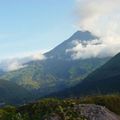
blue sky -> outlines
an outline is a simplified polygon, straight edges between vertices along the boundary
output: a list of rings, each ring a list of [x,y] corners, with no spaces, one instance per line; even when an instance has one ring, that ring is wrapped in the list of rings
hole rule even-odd
[[[0,2],[0,59],[4,59],[8,57],[12,57],[16,56],[21,57],[21,56],[26,54],[31,53],[38,51],[42,51],[42,52],[50,49],[62,42],[77,30],[74,27],[74,17],[73,13],[75,5],[75,1],[73,0],[18,0],[3,0],[1,1]]]

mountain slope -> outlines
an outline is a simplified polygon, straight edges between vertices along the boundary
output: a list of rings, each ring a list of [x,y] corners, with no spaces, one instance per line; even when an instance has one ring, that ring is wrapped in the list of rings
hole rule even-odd
[[[5,73],[1,68],[0,71],[0,75],[3,75]]]
[[[20,104],[25,102],[26,101],[31,100],[32,97],[30,92],[29,92],[25,89],[23,87],[19,86],[16,84],[15,83],[4,80],[0,80],[0,105],[2,103],[9,104],[7,103],[12,104]]]
[[[24,68],[17,71],[15,71],[9,72],[2,76],[2,79],[8,80],[16,83],[20,85],[29,90],[33,90],[38,92],[41,96],[46,94],[51,93],[55,91],[62,90],[62,89],[70,87],[77,84],[80,81],[91,72],[98,67],[108,60],[108,58],[100,59],[95,58],[95,59],[78,60],[74,61],[70,61],[56,60],[58,61],[53,60],[49,60],[41,62],[40,61],[31,63],[29,66]]]
[[[118,54],[114,57],[101,67],[96,70],[89,75],[80,83],[74,87],[73,87],[69,89],[67,89],[56,94],[53,94],[53,96],[67,97],[70,96],[78,96],[94,94],[104,94],[119,93],[120,91],[120,86],[119,88],[120,84],[120,54]]]
[[[0,77],[3,79],[8,80],[16,83],[24,87],[37,93],[41,96],[51,93],[55,91],[58,91],[63,89],[68,88],[75,85],[88,75],[90,73],[97,68],[105,63],[109,58],[98,58],[80,59],[74,60],[71,58],[71,54],[73,53],[66,53],[66,50],[70,48],[74,47],[73,41],[74,42],[76,42],[76,40],[82,43],[84,43],[84,41],[87,41],[92,40],[97,38],[89,32],[87,31],[83,32],[79,31],[74,34],[67,40],[58,46],[54,49],[47,53],[45,53],[45,55],[47,59],[46,60],[38,61],[32,61],[29,63],[25,64],[26,67],[23,68],[16,71],[12,71],[5,74]]]
[[[71,54],[70,53],[66,53],[66,50],[74,47],[74,44],[73,43],[77,41],[81,42],[84,41],[88,41],[93,40],[98,38],[92,34],[88,31],[83,31],[85,32],[81,31],[78,31],[74,33],[70,38],[59,45],[50,51],[46,53],[45,52],[45,56],[48,58],[59,59],[64,59],[62,60],[68,59],[66,60],[71,59]]]

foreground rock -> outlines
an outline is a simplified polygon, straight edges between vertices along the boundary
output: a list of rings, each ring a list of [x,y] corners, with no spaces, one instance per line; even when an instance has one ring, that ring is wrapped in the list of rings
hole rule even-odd
[[[75,105],[74,107],[74,111],[80,115],[78,116],[83,116],[83,118],[79,117],[76,118],[76,120],[120,120],[120,117],[114,113],[110,111],[106,108],[98,105],[90,104],[82,104],[78,105]],[[72,120],[68,118],[69,119],[65,118],[65,119],[60,116],[57,114],[53,114],[48,117],[50,118],[46,118],[43,120],[64,120],[62,119],[67,120]]]
[[[79,112],[82,116],[84,116],[89,120],[120,120],[120,117],[114,113],[110,111],[106,108],[98,105],[89,104],[85,105],[87,104],[80,104],[82,105],[77,105],[75,106],[75,110]]]

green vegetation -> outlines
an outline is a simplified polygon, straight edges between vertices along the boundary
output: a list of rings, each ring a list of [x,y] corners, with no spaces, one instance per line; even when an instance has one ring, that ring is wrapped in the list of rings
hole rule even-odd
[[[88,95],[107,94],[116,93],[120,93],[120,85],[119,87],[120,83],[120,54],[118,54],[110,60],[99,68],[95,70],[91,73],[89,75],[76,85],[72,87],[56,93],[52,94],[52,96],[60,97],[64,98],[62,97],[71,97],[69,96],[76,97]]]
[[[108,95],[104,96],[100,95],[102,96],[95,96],[91,97],[89,96],[84,98],[68,99],[44,99],[37,102],[15,108],[15,107],[8,106],[4,108],[0,109],[0,120],[50,120],[50,118],[57,117],[61,120],[86,120],[88,119],[83,116],[81,116],[79,112],[76,110],[74,108],[75,105],[84,104],[95,104],[104,106],[111,110],[111,111],[116,113],[120,115],[120,95]]]
[[[30,92],[29,92],[24,88],[16,84],[16,83],[4,80],[0,80],[0,105],[3,104],[22,104],[28,101],[29,99],[29,102],[32,98],[32,96]]]
[[[79,103],[82,103],[87,104],[85,103],[90,104],[95,104],[99,105],[104,106],[113,112],[119,115],[120,115],[120,95],[118,94],[114,95],[104,95],[94,96],[92,97],[90,96],[83,98],[81,102]]]
[[[37,90],[37,92],[39,95],[39,97],[49,94],[53,92],[61,90],[75,85],[78,83],[97,67],[102,65],[107,59],[98,59],[76,60],[72,61],[64,60],[58,60],[50,59],[43,61],[37,61],[29,63],[26,67],[16,71],[9,72],[0,77],[2,79],[14,82],[19,85],[25,88],[27,88],[27,90]],[[47,87],[47,91],[46,89]]]
[[[3,120],[50,120],[50,118],[57,117],[61,120],[88,120],[83,116],[81,116],[78,112],[74,110],[74,105],[75,105],[74,101],[65,100],[51,99],[45,99],[43,100],[42,100],[38,102],[31,104],[23,106],[18,108],[10,107],[6,107],[0,110],[0,119]]]

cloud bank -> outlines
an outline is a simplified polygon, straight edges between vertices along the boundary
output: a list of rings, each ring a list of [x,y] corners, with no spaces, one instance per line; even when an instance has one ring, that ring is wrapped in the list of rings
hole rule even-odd
[[[22,68],[27,67],[27,63],[31,61],[41,60],[45,60],[46,59],[44,55],[40,53],[36,53],[36,54],[31,55],[27,57],[21,58],[19,58],[7,59],[0,62],[0,69],[2,69],[4,71],[14,71]]]
[[[84,30],[83,31],[87,30],[91,32],[95,35],[101,38],[97,41],[99,41],[102,43],[98,45],[91,44],[93,43],[91,42],[85,47],[80,43],[76,44],[76,46],[70,50],[69,51],[73,52],[73,53],[72,57],[75,59],[80,58],[99,57],[112,56],[120,52],[120,9],[119,4],[120,6],[120,0],[76,0],[76,9],[75,13],[77,16],[77,26],[79,26],[80,30]]]

